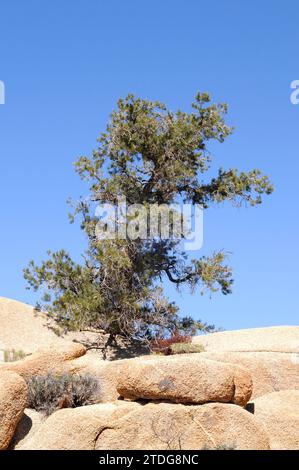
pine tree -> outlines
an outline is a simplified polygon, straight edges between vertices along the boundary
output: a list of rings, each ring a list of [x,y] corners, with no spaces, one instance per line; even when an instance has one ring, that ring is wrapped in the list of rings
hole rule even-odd
[[[251,206],[260,205],[262,194],[270,194],[273,189],[268,178],[255,169],[248,172],[239,172],[235,169],[219,169],[216,177],[208,177],[213,158],[207,147],[210,141],[223,142],[233,131],[223,120],[228,108],[225,104],[212,104],[209,95],[198,93],[189,113],[169,111],[164,104],[137,98],[132,95],[118,101],[117,108],[112,114],[106,130],[98,139],[98,147],[90,157],[82,156],[74,165],[80,177],[89,182],[89,198],[80,200],[73,213],[72,219],[79,215],[81,219],[81,228],[87,234],[88,246],[81,264],[75,263],[66,251],[48,252],[49,258],[38,267],[32,260],[24,272],[25,278],[33,290],[44,289],[43,301],[49,314],[67,329],[80,330],[88,329],[103,330],[113,338],[119,335],[132,339],[146,341],[182,330],[192,334],[198,329],[208,330],[212,328],[187,316],[182,318],[176,305],[164,296],[162,284],[167,280],[179,287],[188,284],[192,291],[208,290],[214,292],[219,290],[225,295],[231,293],[232,275],[230,267],[226,265],[226,254],[222,251],[193,260],[183,251],[179,240],[158,238],[150,239],[100,239],[95,235],[99,221],[94,212],[94,204],[116,204],[120,197],[126,199],[127,204],[141,204],[147,208],[153,204],[171,204],[178,200],[207,208],[211,205],[227,201],[240,205],[244,203]]]

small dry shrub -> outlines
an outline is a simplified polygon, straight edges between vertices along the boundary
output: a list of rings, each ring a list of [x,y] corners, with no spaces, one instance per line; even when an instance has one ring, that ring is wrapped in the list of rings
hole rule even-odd
[[[192,340],[191,336],[178,333],[174,333],[171,337],[167,338],[156,339],[151,343],[150,348],[152,352],[158,354],[169,355],[173,354],[172,349],[172,345],[177,344],[182,344],[180,343],[186,344],[190,344]]]
[[[26,353],[24,351],[20,350],[16,350],[12,349],[13,350],[5,350],[4,353],[4,362],[13,362],[24,359],[26,357]]]
[[[183,354],[200,353],[205,351],[204,347],[202,345],[190,343],[175,343],[170,346],[171,350],[171,354]]]
[[[235,443],[229,444],[225,444],[225,443],[223,444],[219,444],[215,446],[212,446],[206,445],[200,450],[208,450],[229,451],[236,450],[236,445]]]
[[[95,399],[95,395],[99,392],[99,383],[97,379],[89,375],[73,375],[69,374],[57,375],[49,373],[48,375],[32,377],[27,381],[29,392],[28,407],[40,412],[48,416],[55,411],[62,408],[73,408],[93,404]]]

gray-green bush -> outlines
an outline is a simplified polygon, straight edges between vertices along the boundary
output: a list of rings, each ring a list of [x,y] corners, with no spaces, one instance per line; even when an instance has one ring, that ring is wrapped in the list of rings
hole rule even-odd
[[[200,353],[205,351],[204,347],[203,346],[199,344],[187,343],[175,343],[170,346],[171,354],[183,354]]]
[[[100,387],[97,379],[89,375],[75,375],[67,374],[57,375],[50,373],[47,375],[32,377],[27,381],[29,393],[28,403],[28,407],[40,412],[48,416],[58,409],[65,408],[72,408],[94,404],[96,395],[98,396]]]
[[[20,350],[16,350],[12,349],[13,350],[5,350],[3,354],[4,356],[4,362],[13,362],[24,359],[26,357],[26,353],[24,351]]]

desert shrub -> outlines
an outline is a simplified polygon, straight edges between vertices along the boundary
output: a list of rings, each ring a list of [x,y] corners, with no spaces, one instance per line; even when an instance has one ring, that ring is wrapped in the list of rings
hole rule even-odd
[[[24,351],[20,350],[15,351],[17,350],[11,349],[13,350],[5,350],[4,353],[4,362],[14,362],[25,358],[26,357],[26,353]]]
[[[27,381],[29,390],[28,407],[40,412],[48,416],[55,411],[62,408],[73,408],[94,403],[95,395],[99,388],[99,384],[96,378],[89,375],[79,376],[69,374],[57,375],[49,373],[48,375],[32,377]]]
[[[225,444],[219,444],[213,447],[214,446],[210,446],[206,445],[200,450],[216,450],[220,451],[227,450],[229,451],[236,450],[236,445],[235,443],[229,444]]]
[[[234,444],[221,444],[217,446],[215,450],[236,450],[236,445]]]
[[[173,354],[172,349],[172,345],[177,344],[190,344],[192,340],[191,336],[182,334],[180,333],[174,333],[171,337],[167,338],[163,338],[157,339],[151,342],[150,348],[152,352],[156,354],[169,355]]]
[[[175,343],[170,346],[171,352],[171,354],[181,354],[200,353],[205,351],[205,350],[203,346],[198,344],[189,343],[185,343],[181,342],[183,343]]]

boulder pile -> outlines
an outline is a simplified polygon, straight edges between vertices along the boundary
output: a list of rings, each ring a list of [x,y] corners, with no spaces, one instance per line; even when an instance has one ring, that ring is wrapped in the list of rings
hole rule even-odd
[[[170,356],[152,355],[113,361],[102,361],[97,354],[87,354],[84,346],[64,339],[36,348],[23,359],[13,362],[0,362],[0,449],[45,450],[113,450],[142,449],[146,450],[231,449],[299,449],[299,360],[298,355],[299,327],[277,327],[263,329],[216,333],[193,339],[205,348],[205,352]],[[92,404],[75,408],[60,408],[48,417],[28,407],[28,382],[33,377],[49,374],[91,375],[99,381],[100,387]],[[6,341],[8,329],[4,331]]]
[[[239,449],[249,449],[269,450],[269,438],[261,423],[252,415],[239,406],[228,404],[217,403],[189,406],[179,404],[163,403],[152,403],[142,404],[134,402],[119,401],[109,404],[101,404],[72,409],[65,409],[56,412],[46,420],[35,434],[18,448],[25,450],[126,450],[137,449],[152,450],[161,450]]]
[[[184,355],[169,357],[151,356],[119,361],[114,366],[116,399],[108,403],[102,403],[71,409],[60,409],[47,418],[34,411],[26,409],[27,397],[27,387],[25,381],[32,376],[51,371],[57,373],[82,371],[75,363],[85,357],[85,350],[81,345],[69,344],[56,351],[42,350],[25,359],[0,366],[0,407],[1,430],[0,439],[1,449],[10,448],[27,450],[84,449],[148,449],[253,449],[266,450],[270,448],[271,434],[267,429],[267,420],[254,415],[245,409],[252,392],[252,382],[250,374],[242,367],[201,358],[201,354]],[[111,364],[107,363],[106,374],[112,373]]]

